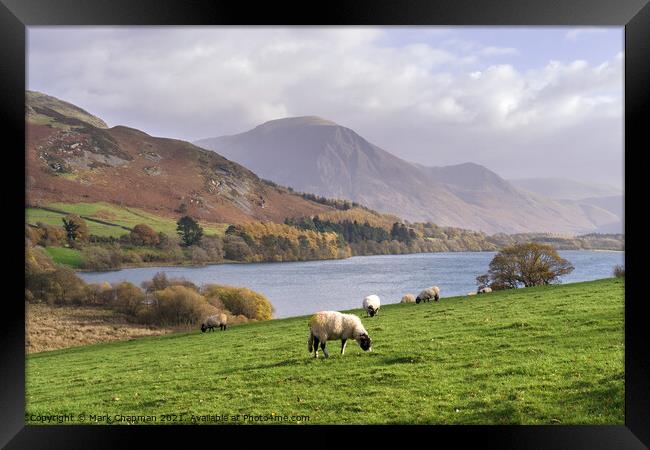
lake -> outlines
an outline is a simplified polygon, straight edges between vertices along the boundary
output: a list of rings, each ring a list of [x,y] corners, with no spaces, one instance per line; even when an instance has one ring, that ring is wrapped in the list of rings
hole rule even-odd
[[[297,262],[240,264],[225,264],[196,267],[158,267],[134,268],[108,272],[90,272],[78,273],[81,278],[90,283],[107,281],[111,283],[129,281],[137,285],[146,280],[150,280],[157,272],[165,272],[169,278],[184,278],[198,285],[213,283],[247,287],[266,295],[275,308],[275,317],[279,318],[311,314],[320,310],[340,310],[360,308],[363,298],[370,294],[378,294],[383,304],[398,303],[405,293],[418,294],[421,290],[435,284],[441,288],[441,298],[466,294],[476,289],[475,277],[486,272],[494,252],[452,252],[447,253],[427,253],[400,255],[361,256],[340,260]],[[611,251],[559,251],[560,255],[571,262],[576,268],[571,274],[562,278],[563,282],[585,281],[611,277],[614,265],[624,263],[624,253]]]

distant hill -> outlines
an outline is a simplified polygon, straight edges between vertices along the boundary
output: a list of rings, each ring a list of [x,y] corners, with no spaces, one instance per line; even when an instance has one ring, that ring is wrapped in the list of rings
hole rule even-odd
[[[55,202],[105,202],[139,208],[167,217],[177,217],[184,211],[200,219],[213,222],[230,223],[265,220],[281,222],[287,217],[300,217],[332,211],[333,207],[305,199],[283,187],[266,182],[244,167],[221,156],[183,141],[153,137],[141,131],[123,126],[108,128],[105,122],[80,108],[44,94],[28,91],[26,95],[27,155],[27,203],[34,205]]]
[[[561,178],[528,178],[509,180],[513,184],[522,189],[560,201],[566,204],[578,204],[588,216],[597,215],[599,225],[594,231],[601,233],[623,233],[623,211],[624,199],[621,190],[615,187],[605,184],[590,183]],[[608,219],[607,215],[602,215],[602,209],[616,216],[615,220]]]
[[[595,198],[619,196],[622,195],[621,190],[606,184],[602,184],[590,183],[562,178],[523,178],[507,180],[512,184],[521,189],[554,199],[579,200],[589,198]]]
[[[600,226],[618,221],[618,217],[603,208],[592,206],[587,211],[583,206],[568,202],[559,202],[518,188],[485,167],[471,163],[442,167],[425,167],[407,162],[369,142],[352,130],[316,116],[306,116],[269,121],[241,134],[198,140],[195,144],[215,151],[249,168],[263,177],[298,190],[325,196],[348,199],[385,213],[393,214],[411,221],[430,221],[439,225],[479,230],[488,233],[500,232],[511,233],[534,232],[583,233],[596,231]]]

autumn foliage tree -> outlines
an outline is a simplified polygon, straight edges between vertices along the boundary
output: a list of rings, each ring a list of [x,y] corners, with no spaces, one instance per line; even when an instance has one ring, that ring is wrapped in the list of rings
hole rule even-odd
[[[490,262],[488,273],[477,277],[477,283],[480,287],[489,285],[493,289],[506,289],[553,284],[559,282],[559,277],[571,273],[574,269],[571,263],[560,256],[552,246],[538,243],[523,243],[504,248]]]
[[[160,235],[153,228],[146,224],[139,224],[134,227],[130,233],[130,238],[132,243],[136,245],[153,246],[157,246],[160,242]]]
[[[245,316],[250,319],[259,320],[270,320],[273,316],[274,308],[269,300],[262,294],[246,288],[211,284],[204,287],[203,292],[208,299],[218,299],[219,303],[229,310],[232,314]]]

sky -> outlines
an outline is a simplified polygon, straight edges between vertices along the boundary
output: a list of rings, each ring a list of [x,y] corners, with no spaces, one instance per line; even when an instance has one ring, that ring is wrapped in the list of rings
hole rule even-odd
[[[561,177],[623,187],[623,27],[613,27],[189,27],[32,27],[27,28],[27,87],[75,104],[106,121],[109,126],[126,125],[154,135],[191,141],[203,138],[244,132],[268,120],[294,116],[316,115],[353,129],[370,142],[406,160],[434,167],[471,162],[482,164],[505,178]]]

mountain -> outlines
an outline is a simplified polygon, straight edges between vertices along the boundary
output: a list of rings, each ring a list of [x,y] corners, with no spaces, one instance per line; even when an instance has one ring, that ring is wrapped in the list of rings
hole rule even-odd
[[[623,211],[624,199],[621,190],[606,184],[591,183],[561,178],[528,178],[508,180],[513,184],[521,189],[551,198],[564,203],[572,203],[578,205],[590,216],[596,215],[605,222],[599,224],[595,231],[603,233],[623,233]],[[616,216],[616,220],[607,219],[602,213],[602,209]]]
[[[199,140],[194,144],[215,151],[249,168],[263,177],[298,190],[325,196],[348,199],[368,206],[379,211],[398,215],[410,221],[430,221],[442,226],[450,226],[480,230],[488,233],[501,232],[511,233],[530,232],[580,233],[596,231],[599,226],[618,220],[615,215],[594,205],[595,210],[586,211],[581,205],[560,202],[519,189],[487,168],[471,163],[442,167],[427,167],[407,162],[369,142],[354,131],[330,121],[314,116],[306,116],[269,121],[249,131],[235,135]]]
[[[166,216],[177,217],[176,209],[185,203],[188,213],[200,219],[215,222],[237,223],[255,220],[281,222],[287,217],[297,217],[330,212],[332,207],[307,200],[283,187],[264,181],[248,169],[217,154],[180,140],[153,137],[141,131],[123,126],[108,127],[102,120],[75,106],[44,94],[28,91],[26,96],[27,154],[27,203],[32,204],[55,202],[93,202],[104,201],[147,210]]]
[[[74,105],[42,93],[34,91],[26,91],[26,113],[28,121],[45,125],[49,123],[55,118],[62,120],[65,118],[77,119],[94,126],[98,128],[108,128],[107,124],[101,119]]]
[[[521,189],[554,199],[558,199],[579,200],[587,198],[597,198],[618,196],[622,195],[621,190],[609,185],[605,184],[590,183],[562,178],[523,178],[519,179],[510,179],[509,182]]]

